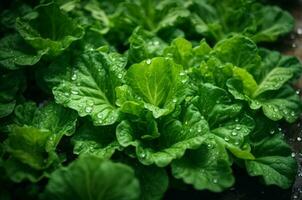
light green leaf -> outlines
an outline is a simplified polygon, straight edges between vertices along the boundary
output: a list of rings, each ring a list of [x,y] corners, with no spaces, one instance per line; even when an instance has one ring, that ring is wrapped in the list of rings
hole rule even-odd
[[[157,57],[152,59],[148,59],[138,64],[132,65],[128,70],[126,77],[127,83],[131,88],[134,94],[138,96],[146,109],[151,111],[156,119],[157,118],[170,113],[174,110],[176,104],[178,104],[184,99],[186,91],[184,84],[186,82],[186,78],[185,74],[181,74],[182,66],[175,64],[172,60],[159,57]]]
[[[129,39],[130,46],[128,51],[128,55],[129,61],[132,64],[140,62],[146,59],[150,59],[156,56],[158,56],[162,55],[163,51],[163,50],[167,45],[163,40],[156,36],[152,33],[143,29],[144,28],[138,27],[133,32]]]
[[[185,68],[183,69],[188,69],[192,67],[198,67],[203,60],[204,62],[209,55],[209,54],[212,50],[205,40],[201,40],[200,44],[197,46],[193,48],[193,47],[192,43],[187,40],[183,38],[180,37],[175,39],[170,43],[172,44],[164,49],[164,53],[163,55],[167,57],[171,57],[174,61],[176,63],[181,65]]]
[[[251,68],[257,68],[260,63],[260,57],[258,54],[258,49],[256,45],[252,40],[247,37],[240,35],[235,35],[233,36],[220,41],[215,45],[214,50],[214,54],[223,62],[228,62],[238,67],[244,68],[248,70]]]
[[[256,97],[267,91],[273,90],[277,90],[281,88],[288,80],[292,78],[293,74],[292,71],[286,68],[277,67],[270,71],[267,75],[261,82],[258,86],[258,87],[255,92],[254,90],[253,96]]]
[[[61,168],[54,172],[51,176],[41,199],[53,199],[57,200],[74,199],[84,199],[107,200],[138,200],[140,193],[139,181],[135,178],[134,171],[126,165],[112,162],[107,160],[103,160],[97,157],[91,156],[81,157],[70,164],[69,166]]]
[[[10,133],[7,141],[6,142],[6,151],[10,153],[13,157],[35,169],[40,170],[46,168],[56,159],[55,155],[46,148],[47,143],[52,133],[46,129],[40,129],[28,126],[18,127],[20,126],[12,126],[10,129]]]
[[[165,55],[172,57],[175,62],[187,68],[191,67],[191,65],[190,61],[192,60],[193,54],[193,50],[191,42],[190,42],[183,38],[178,38],[174,40],[173,40],[170,46],[165,49],[164,52]]]
[[[269,91],[255,98],[249,96],[245,94],[243,87],[242,81],[233,79],[232,79],[227,82],[229,92],[237,99],[247,101],[249,104],[251,109],[257,109],[261,108],[266,116],[272,120],[276,121],[284,118],[287,122],[294,122],[298,117],[299,113],[301,109],[301,103],[299,97],[295,92],[290,86],[284,86],[276,91]]]

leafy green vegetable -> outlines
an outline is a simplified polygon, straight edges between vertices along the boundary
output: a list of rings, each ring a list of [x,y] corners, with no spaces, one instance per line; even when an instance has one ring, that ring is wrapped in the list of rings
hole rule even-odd
[[[61,12],[57,5],[53,3],[49,3],[47,4],[42,4],[36,7],[32,13],[29,13],[23,17],[16,20],[16,27],[21,36],[31,45],[38,50],[48,51],[48,55],[54,56],[59,54],[67,48],[73,42],[82,38],[84,34],[83,28],[77,24],[67,16]]]
[[[296,169],[297,166],[295,160],[291,156],[291,151],[289,147],[283,140],[280,134],[276,134],[272,137],[267,137],[260,141],[254,143],[252,147],[252,151],[256,158],[255,160],[249,160],[245,162],[246,167],[248,172],[251,176],[261,176],[267,185],[277,185],[283,188],[288,188],[291,184],[295,177],[295,172],[291,169]]]
[[[12,69],[12,70],[20,68],[20,66],[34,65],[35,64],[40,60],[43,55],[47,53],[47,50],[42,50],[36,51],[30,46],[23,41],[22,37],[16,34],[12,34],[5,37],[0,41],[0,65],[4,66],[5,68]]]
[[[96,127],[91,124],[87,122],[80,127],[79,127],[77,131],[73,137],[72,140],[74,144],[74,150],[73,150],[75,154],[92,154],[97,156],[101,158],[110,158],[119,147],[118,143],[115,138],[115,127],[113,126],[100,127]]]
[[[40,109],[35,107],[35,105],[29,102],[22,105],[18,105],[15,109],[15,124],[9,125],[9,133],[3,149],[11,155],[4,165],[10,175],[12,180],[19,182],[24,179],[28,178],[32,181],[36,181],[43,177],[43,174],[50,168],[58,164],[59,158],[56,152],[56,148],[64,135],[70,135],[74,132],[76,120],[76,116],[75,113],[56,104],[51,103]],[[15,169],[11,169],[12,162],[16,164]]]
[[[118,125],[116,135],[117,133],[117,139],[121,146],[126,147],[131,146],[135,147],[136,156],[140,162],[146,165],[155,164],[160,167],[167,166],[174,159],[182,157],[187,149],[195,149],[206,139],[201,136],[208,130],[204,130],[205,122],[200,115],[189,109],[188,109],[184,117],[184,124],[177,120],[173,119],[163,121],[161,124],[157,125],[156,122],[153,122],[155,127],[150,127],[145,123],[146,128],[142,126],[143,123],[132,124],[128,121],[123,121]],[[153,135],[144,135],[145,132],[149,132]]]
[[[85,157],[81,157],[68,166],[57,170],[51,176],[45,192],[43,195],[43,199],[83,199],[87,198],[101,200],[137,200],[140,194],[138,181],[134,175],[134,171],[129,167],[123,164],[115,163],[92,156]],[[82,186],[86,184],[86,188]]]
[[[302,68],[299,59],[260,47],[256,43],[275,41],[293,29],[293,18],[285,11],[275,6],[265,5],[253,0],[127,0],[103,1],[93,0],[81,1],[75,0],[33,1],[13,0],[0,6],[0,166],[1,198],[12,199],[89,199],[159,200],[168,198],[165,193],[172,188],[206,190],[219,193],[233,186],[236,178],[233,173],[238,167],[246,169],[248,175],[258,177],[267,185],[274,185],[284,189],[291,188],[298,167],[284,138],[281,127],[288,127],[298,119],[302,110],[300,95],[294,86],[302,73]]]
[[[176,104],[178,104],[184,99],[186,91],[184,84],[186,81],[186,76],[182,75],[182,67],[176,64],[172,61],[161,57],[156,57],[158,58],[148,59],[140,63],[132,65],[127,71],[126,80],[127,83],[130,87],[121,86],[117,91],[119,96],[126,97],[120,99],[119,103],[122,107],[122,108],[132,104],[143,107],[152,112],[154,117],[157,118],[170,113],[174,110]],[[134,114],[140,114],[138,113],[131,113]],[[137,110],[133,110],[134,112]],[[132,95],[125,95],[130,94]]]
[[[218,0],[203,0],[201,1],[193,1],[193,4],[190,6],[191,16],[190,20],[194,28],[196,33],[201,34],[212,40],[218,41],[234,33],[242,33],[245,35],[250,37],[254,42],[262,42],[264,41],[269,42],[277,40],[278,37],[288,33],[294,28],[294,19],[289,13],[275,6],[265,6],[260,4],[255,1],[229,0],[220,1]]]
[[[61,80],[60,84],[52,89],[57,103],[62,104],[78,111],[79,115],[84,116],[88,115],[92,117],[94,124],[99,125],[106,125],[113,124],[118,119],[119,115],[118,109],[115,105],[115,88],[123,83],[125,72],[125,58],[117,53],[107,53],[95,51],[87,51],[75,60],[70,60],[70,63],[66,62],[61,65],[60,61],[56,63],[56,67],[65,69],[65,79]],[[55,74],[51,75],[55,77]]]

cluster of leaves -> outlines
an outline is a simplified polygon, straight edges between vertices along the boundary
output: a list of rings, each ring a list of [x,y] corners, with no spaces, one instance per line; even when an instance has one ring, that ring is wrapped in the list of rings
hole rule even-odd
[[[259,176],[265,184],[287,188],[291,186],[296,172],[296,163],[279,127],[280,122],[292,123],[300,116],[301,106],[299,96],[292,87],[292,83],[298,78],[301,72],[301,65],[296,57],[284,56],[277,52],[257,47],[256,42],[273,41],[293,28],[293,19],[289,14],[277,7],[264,5],[248,0],[192,0],[188,1],[178,0],[135,0],[95,1],[59,0],[55,2],[41,1],[38,6],[20,1],[13,2],[8,9],[1,12],[0,68],[0,131],[0,158],[1,182],[9,183],[30,184],[30,191],[43,199],[153,199],[160,199],[168,188],[169,180],[179,179],[199,190],[222,191],[232,186],[235,179],[232,172],[233,164],[245,168],[249,176]],[[3,188],[0,194],[10,196]],[[166,173],[171,170],[171,177]]]

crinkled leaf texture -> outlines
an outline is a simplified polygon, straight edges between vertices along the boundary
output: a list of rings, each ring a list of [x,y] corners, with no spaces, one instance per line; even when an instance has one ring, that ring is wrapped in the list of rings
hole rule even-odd
[[[247,101],[249,104],[251,109],[258,109],[262,107],[264,114],[269,118],[275,121],[283,119],[283,118],[289,122],[295,121],[298,117],[299,110],[301,109],[301,104],[298,95],[287,84],[299,74],[301,65],[295,59],[288,57],[281,57],[273,53],[261,51],[262,61],[256,44],[246,37],[240,35],[236,35],[232,37],[221,41],[214,47],[214,54],[222,61],[231,63],[235,66],[232,69],[233,73],[232,78],[226,81],[229,92],[237,99]],[[272,61],[268,61],[268,57],[273,57]]]
[[[294,28],[294,19],[288,12],[274,6],[263,5],[253,1],[231,0],[226,0],[222,1],[216,0],[204,0],[200,1],[195,1],[190,7],[191,14],[190,16],[190,20],[194,28],[196,33],[204,35],[208,39],[216,41],[219,41],[234,33],[238,33],[246,35],[256,42],[271,42],[288,33]]]
[[[280,134],[276,134],[271,137],[266,137],[259,141],[255,142],[252,146],[252,151],[256,158],[255,160],[249,160],[245,161],[245,165],[250,176],[260,176],[264,180],[265,184],[270,185],[276,185],[280,187],[285,189],[290,187],[295,177],[297,168],[297,164],[295,160],[291,156],[291,151],[290,147],[286,143]]]
[[[103,160],[94,156],[83,156],[72,162],[69,166],[60,168],[51,174],[49,181],[43,194],[41,199],[56,199],[54,200],[78,199],[112,200],[139,200],[140,190],[139,183],[135,176],[134,171],[127,165],[118,163],[114,163],[108,160]]]
[[[79,127],[72,139],[73,145],[74,143],[74,148],[73,152],[76,154],[80,155],[85,154],[91,154],[99,157],[100,158],[108,159],[114,154],[115,150],[121,149],[115,137],[115,126],[94,126],[90,123],[89,122],[85,122],[82,126]]]
[[[188,108],[183,118],[184,125],[181,121],[173,119],[166,119],[158,124],[155,130],[159,132],[156,138],[145,137],[145,133],[150,133],[150,127],[142,126],[144,123],[123,121],[117,126],[117,131],[116,133],[119,144],[124,147],[133,146],[135,147],[136,156],[141,163],[145,165],[149,165],[154,164],[160,167],[164,167],[171,163],[172,160],[182,157],[187,149],[194,149],[199,147],[199,145],[203,143],[205,139],[202,135],[208,132],[206,122],[199,113],[194,111],[194,108]]]
[[[17,69],[23,66],[33,65],[37,63],[42,57],[43,55],[47,53],[47,50],[39,50],[37,51],[32,47],[26,43],[20,35],[16,34],[10,34],[12,35],[8,35],[0,40],[0,65],[8,69],[13,70]]]
[[[144,108],[152,112],[154,117],[158,118],[162,116],[167,115],[174,111],[176,105],[182,102],[185,97],[186,93],[185,83],[187,78],[182,72],[182,67],[174,63],[171,59],[167,59],[162,57],[157,57],[145,60],[137,64],[132,65],[127,71],[126,78],[127,85],[117,88],[118,101],[118,105],[120,105],[122,111],[137,115],[139,115],[140,107]],[[136,109],[128,108],[135,105]]]
[[[50,56],[54,56],[59,55],[63,51],[69,47],[71,43],[82,38],[84,34],[84,29],[80,26],[73,20],[60,10],[57,4],[53,3],[49,3],[45,4],[42,4],[36,7],[33,12],[28,14],[23,17],[16,20],[16,28],[22,37],[33,47],[38,50],[47,51]]]
[[[117,7],[116,12],[109,16],[109,20],[111,21],[111,27],[107,35],[107,37],[115,42],[118,40],[126,41],[136,27],[140,26],[146,30],[156,33],[161,33],[166,34],[169,39],[171,32],[173,33],[177,26],[181,24],[185,19],[189,17],[190,13],[187,9],[187,4],[190,4],[190,2],[174,1],[161,1],[157,0],[153,1],[136,0],[134,1],[125,1],[120,3]],[[113,38],[112,39],[112,35],[117,37]]]
[[[27,178],[31,181],[38,181],[45,175],[48,173],[48,169],[55,167],[59,162],[59,158],[56,152],[56,149],[63,135],[71,135],[74,131],[77,117],[73,111],[64,108],[54,103],[50,103],[42,108],[37,108],[31,103],[29,102],[22,105],[18,105],[15,110],[15,119],[16,124],[9,125],[9,132],[8,137],[5,142],[5,146],[4,150],[10,154],[9,160],[5,160],[4,165],[10,178],[15,181],[19,182]],[[12,165],[16,165],[13,168]]]
[[[231,152],[237,157],[243,159],[253,159],[254,157],[250,152],[250,150],[246,140],[254,128],[254,124],[253,119],[246,114],[243,113],[242,109],[242,105],[238,103],[233,103],[231,97],[227,92],[227,91],[208,83],[206,83],[199,86],[198,91],[196,91],[195,96],[191,103],[192,103],[206,120],[212,137],[214,137],[223,147],[227,149]]]
[[[194,150],[188,150],[185,155],[181,159],[173,161],[172,166],[172,174],[177,178],[181,178],[185,183],[193,185],[195,189],[201,190],[206,189],[216,192],[220,192],[225,189],[231,187],[234,183],[234,178],[232,174],[231,165],[227,153],[224,148],[222,144],[210,138],[207,142],[202,144],[198,149]]]
[[[124,76],[126,72],[124,68],[126,64],[125,57],[115,53],[108,53],[97,51],[86,51],[76,58],[72,57],[71,56],[69,62],[63,62],[59,61],[53,64],[57,69],[62,68],[65,70],[58,70],[58,75],[64,78],[60,81],[55,78],[56,74],[53,74],[51,81],[58,82],[60,83],[52,89],[56,102],[77,111],[81,117],[89,115],[95,125],[109,125],[115,123],[119,116],[119,111],[115,104],[116,99],[115,88],[123,83]]]
[[[162,55],[163,51],[163,50],[167,45],[164,41],[151,32],[145,30],[141,27],[137,27],[133,32],[129,39],[130,46],[128,52],[128,57],[129,63],[133,64],[136,63],[140,62],[146,59],[150,59],[154,57]]]

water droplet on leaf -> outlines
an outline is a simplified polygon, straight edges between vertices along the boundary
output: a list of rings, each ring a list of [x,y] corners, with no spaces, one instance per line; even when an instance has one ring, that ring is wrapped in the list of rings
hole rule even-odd
[[[89,106],[88,105],[85,109],[85,112],[90,113],[92,112],[93,108]]]
[[[75,95],[79,94],[78,91],[74,90],[72,90],[71,93]]]

